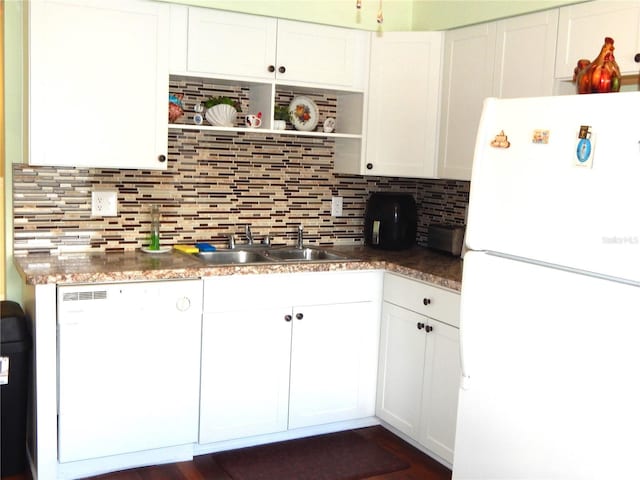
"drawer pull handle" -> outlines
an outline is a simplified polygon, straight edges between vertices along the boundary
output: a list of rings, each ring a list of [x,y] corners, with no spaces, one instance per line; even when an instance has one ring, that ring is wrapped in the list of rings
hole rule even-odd
[[[268,68],[268,72],[272,73],[275,72],[275,66],[273,65],[269,65]]]
[[[432,332],[433,331],[433,327],[430,325],[426,325],[425,328],[425,332],[428,333]]]
[[[423,303],[426,307],[427,306],[431,304],[431,299],[427,298],[423,298]]]
[[[296,315],[296,319],[300,320],[303,319],[303,314],[301,313],[297,313]]]
[[[287,314],[287,315],[284,316],[284,319],[286,322],[290,322],[292,320],[292,316]]]
[[[282,74],[286,72],[286,68],[284,66],[280,66],[278,69],[279,73],[281,73]]]
[[[418,322],[417,325],[417,329],[420,330],[424,328],[425,328],[425,324],[421,322]]]

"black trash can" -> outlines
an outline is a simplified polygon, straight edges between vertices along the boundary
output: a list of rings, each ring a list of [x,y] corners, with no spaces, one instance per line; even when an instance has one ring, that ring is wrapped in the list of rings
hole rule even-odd
[[[0,416],[1,460],[0,471],[3,477],[23,473],[26,469],[26,430],[28,383],[30,379],[30,364],[31,338],[24,313],[19,304],[11,301],[1,301],[0,316]]]

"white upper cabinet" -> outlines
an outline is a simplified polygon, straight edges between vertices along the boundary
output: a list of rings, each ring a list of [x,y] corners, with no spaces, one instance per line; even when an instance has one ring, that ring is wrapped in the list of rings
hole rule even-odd
[[[274,18],[240,14],[200,8],[188,8],[188,16],[186,70],[195,74],[215,74],[227,76],[272,79],[274,74],[276,62],[276,44],[277,22]]]
[[[443,178],[470,180],[476,135],[484,99],[491,96],[504,98],[553,95],[554,85],[554,67],[558,21],[558,10],[550,10],[454,30],[446,32],[443,77],[443,88],[438,175]]]
[[[366,152],[361,173],[371,175],[434,178],[436,171],[437,134],[439,111],[440,81],[443,32],[386,32],[381,35],[372,34],[366,138]]]
[[[284,20],[278,20],[276,77],[280,83],[306,83],[333,86],[337,88],[363,90],[365,85],[367,61],[369,53],[369,33],[364,31]]]
[[[276,81],[283,84],[321,86],[330,88],[364,90],[368,55],[368,33],[363,31],[201,8],[172,6],[172,54],[171,73],[219,78],[244,79],[251,81]]]
[[[553,94],[554,82],[554,71],[558,18],[558,10],[555,9],[512,18],[497,22],[496,27],[496,51],[493,82],[494,86],[493,95],[502,98],[541,96],[548,96]]]
[[[627,74],[637,75],[640,67],[634,60],[635,55],[640,53],[640,1],[595,1],[560,8],[558,35],[558,43],[555,74],[557,78],[572,78],[578,60],[585,58],[593,61],[599,53],[606,37],[610,37],[614,39],[615,50],[614,55],[622,73]]]
[[[167,123],[169,8],[167,4],[138,0],[40,0],[29,3],[29,163],[33,165],[50,165],[88,167],[166,169],[167,145]]]
[[[475,140],[484,98],[492,95],[496,37],[496,23],[492,22],[446,32],[443,65],[443,81],[438,168],[438,177],[453,179],[470,180]]]

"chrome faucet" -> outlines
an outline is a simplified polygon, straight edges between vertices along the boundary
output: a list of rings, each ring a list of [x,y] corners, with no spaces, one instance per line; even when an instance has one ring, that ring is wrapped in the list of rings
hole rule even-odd
[[[228,237],[228,248],[230,249],[234,249],[235,247],[235,235],[233,234],[229,234]]]
[[[297,244],[297,248],[303,249],[304,237],[304,230],[302,225],[299,225],[298,228]]]
[[[250,225],[247,224],[245,227],[245,233],[247,240],[247,245],[253,245],[253,236],[252,234]]]

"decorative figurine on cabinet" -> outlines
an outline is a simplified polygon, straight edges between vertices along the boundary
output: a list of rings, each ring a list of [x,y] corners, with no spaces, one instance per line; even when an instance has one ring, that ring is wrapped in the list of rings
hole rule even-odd
[[[580,59],[574,71],[574,80],[579,94],[619,92],[620,87],[621,74],[617,63],[613,54],[614,48],[614,41],[611,37],[606,37],[600,53],[596,59],[591,62],[585,59]]]

